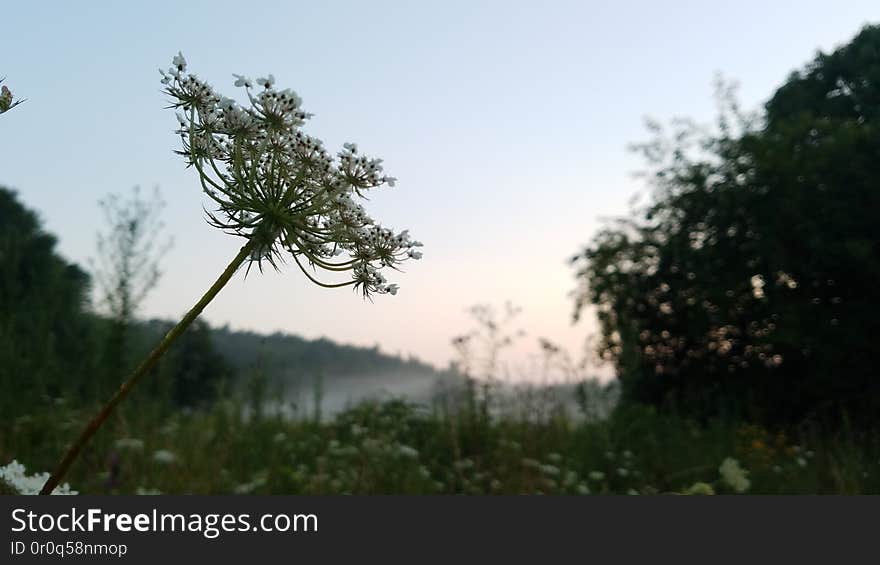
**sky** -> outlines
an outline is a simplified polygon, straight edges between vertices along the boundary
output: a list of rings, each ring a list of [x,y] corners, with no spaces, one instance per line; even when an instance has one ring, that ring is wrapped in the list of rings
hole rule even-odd
[[[828,51],[848,41],[864,24],[880,22],[880,5],[876,1],[504,2],[446,0],[415,2],[8,2],[0,16],[0,74],[15,94],[29,100],[0,119],[0,184],[16,189],[25,204],[38,211],[46,229],[58,236],[60,253],[87,268],[102,221],[97,201],[105,195],[158,186],[167,204],[163,218],[175,244],[161,260],[162,279],[141,307],[142,317],[178,318],[201,296],[235,254],[242,242],[207,225],[196,174],[177,156],[176,120],[161,89],[159,72],[180,49],[187,58],[189,69],[227,96],[240,96],[231,73],[255,77],[273,73],[279,88],[294,88],[314,117],[303,129],[333,149],[353,140],[367,154],[385,159],[386,173],[399,178],[398,186],[374,191],[365,207],[386,226],[407,230],[424,243],[424,259],[409,262],[392,279],[402,287],[398,295],[366,301],[348,289],[325,290],[309,283],[292,263],[277,273],[236,277],[202,314],[211,324],[264,332],[280,331],[412,355],[442,367],[455,357],[449,340],[474,328],[468,307],[510,301],[523,309],[514,326],[526,331],[514,354],[528,357],[542,336],[578,355],[597,325],[591,316],[572,324],[574,273],[567,260],[587,243],[606,218],[627,214],[631,197],[645,186],[632,174],[643,166],[626,146],[646,139],[645,116],[664,121],[679,115],[710,123],[714,116],[713,80],[717,72],[740,83],[739,100],[745,108],[758,108],[787,77],[821,50]]]

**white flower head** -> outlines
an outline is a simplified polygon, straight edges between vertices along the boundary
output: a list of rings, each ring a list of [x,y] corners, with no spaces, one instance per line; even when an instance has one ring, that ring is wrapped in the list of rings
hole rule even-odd
[[[234,83],[234,87],[240,87],[251,88],[253,85],[252,81],[246,77],[236,74],[232,74],[236,79]]]
[[[275,77],[271,74],[256,81],[265,88],[254,94],[249,78],[235,74],[235,86],[248,88],[245,105],[217,93],[204,81],[186,72],[186,63],[181,53],[172,60],[173,67],[161,75],[173,107],[180,110],[182,151],[177,151],[198,174],[203,191],[215,202],[216,210],[208,213],[210,224],[254,242],[251,260],[262,268],[264,260],[276,268],[283,259],[291,257],[307,278],[324,287],[352,286],[367,297],[373,294],[397,294],[398,285],[389,283],[380,271],[384,268],[396,269],[401,262],[422,257],[412,248],[422,246],[404,231],[398,232],[382,226],[357,202],[368,191],[385,184],[393,187],[397,179],[383,174],[383,160],[362,155],[354,143],[346,143],[335,156],[326,150],[322,141],[304,133],[301,128],[312,115],[302,110],[302,99],[291,89],[274,90]],[[353,277],[347,282],[323,282],[317,277],[320,272],[335,276],[347,271]]]
[[[181,51],[173,58],[172,63],[173,67],[177,69],[177,71],[181,73],[185,72],[186,68],[186,61]]]
[[[158,463],[165,464],[171,464],[176,462],[177,456],[172,452],[168,450],[163,449],[153,452],[153,460]]]
[[[264,78],[262,77],[257,79],[257,84],[262,86],[267,89],[272,88],[275,82],[275,78],[273,74],[269,74],[268,76]]]
[[[136,438],[121,438],[115,441],[115,446],[117,449],[121,449],[138,451],[142,451],[144,448],[144,441],[140,439]]]
[[[419,452],[414,448],[410,446],[403,444],[399,444],[397,447],[397,454],[404,458],[415,459],[419,458]]]
[[[38,495],[49,477],[49,473],[38,473],[31,475],[27,475],[25,466],[16,460],[14,460],[5,466],[0,466],[0,482],[13,489],[17,493],[23,495]],[[69,484],[65,483],[55,488],[52,493],[54,495],[76,495],[78,493],[70,488]]]
[[[726,458],[719,468],[719,472],[725,483],[738,493],[743,493],[749,489],[751,483],[747,477],[748,472],[741,467],[736,459],[730,458]]]

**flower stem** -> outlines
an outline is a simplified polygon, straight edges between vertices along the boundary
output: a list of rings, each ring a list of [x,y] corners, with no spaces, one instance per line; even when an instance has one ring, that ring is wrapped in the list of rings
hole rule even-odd
[[[108,418],[118,404],[127,397],[131,390],[141,378],[151,370],[174,342],[200,314],[207,305],[230,280],[238,268],[252,252],[258,243],[254,237],[246,243],[212,286],[178,323],[175,327],[171,329],[104,406],[101,410],[89,423],[70,447],[40,491],[40,495],[48,495],[57,487],[82,449]]]

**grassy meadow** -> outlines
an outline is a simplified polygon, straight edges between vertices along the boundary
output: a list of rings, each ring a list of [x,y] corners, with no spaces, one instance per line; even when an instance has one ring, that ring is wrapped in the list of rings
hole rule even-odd
[[[830,435],[806,428],[796,435],[772,433],[758,426],[717,422],[702,425],[641,407],[616,410],[609,418],[595,419],[557,403],[535,407],[541,397],[521,391],[516,398],[505,398],[503,410],[489,410],[485,389],[466,387],[456,393],[439,394],[431,405],[396,400],[362,402],[326,421],[265,415],[243,400],[223,399],[209,409],[170,413],[146,401],[119,412],[83,454],[68,476],[71,488],[83,494],[121,493],[276,494],[711,494],[880,493],[880,444],[877,437],[860,437],[849,430]],[[30,416],[19,417],[0,433],[0,460],[18,459],[30,472],[49,469],[90,411],[57,400]],[[733,458],[748,481],[735,487],[719,470],[723,462]]]

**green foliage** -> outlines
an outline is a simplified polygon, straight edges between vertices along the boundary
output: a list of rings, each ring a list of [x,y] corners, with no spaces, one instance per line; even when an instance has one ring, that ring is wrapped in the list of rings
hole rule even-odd
[[[197,320],[172,347],[160,363],[156,382],[168,389],[173,406],[183,406],[192,407],[211,404],[222,387],[233,378],[234,372],[230,365],[214,346],[211,334],[211,329],[205,321]]]
[[[722,112],[716,132],[706,132],[682,120],[668,140],[658,126],[656,140],[638,147],[653,165],[654,201],[637,216],[605,229],[575,261],[582,285],[577,297],[578,311],[587,304],[597,305],[603,337],[599,353],[617,366],[625,400],[661,406],[701,418],[747,418],[774,424],[796,424],[805,420],[840,421],[847,414],[861,424],[876,424],[880,408],[880,382],[876,374],[876,337],[880,332],[875,290],[880,287],[880,188],[880,138],[877,121],[880,116],[880,27],[867,27],[848,45],[829,55],[820,55],[803,72],[795,73],[768,102],[762,123],[740,113],[728,91],[721,90]]]
[[[246,417],[247,399],[225,398],[204,410],[168,412],[141,402],[112,422],[83,455],[82,463],[72,469],[68,482],[81,493],[316,494],[644,494],[701,492],[736,493],[719,472],[723,461],[733,458],[744,470],[749,482],[748,493],[880,494],[880,447],[877,436],[857,439],[845,430],[831,433],[809,430],[790,436],[770,432],[764,428],[712,421],[705,425],[642,406],[628,406],[609,419],[594,421],[573,418],[547,407],[548,418],[525,417],[511,404],[502,415],[481,419],[453,410],[434,410],[400,400],[363,403],[319,424],[311,418],[292,420],[268,416],[258,419]],[[0,428],[0,466],[15,458],[34,470],[46,469],[73,430],[67,424],[81,420],[90,411],[60,403],[51,414],[19,419]]]
[[[87,378],[94,355],[93,341],[90,332],[90,318],[85,311],[90,280],[84,271],[60,257],[55,250],[56,238],[42,230],[38,217],[18,201],[14,192],[0,187],[0,305],[0,390],[10,391],[0,395],[0,412],[6,418],[18,413],[23,407],[47,397],[88,388]]]

